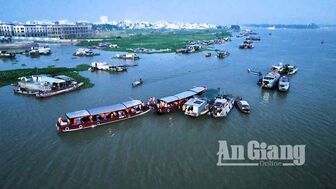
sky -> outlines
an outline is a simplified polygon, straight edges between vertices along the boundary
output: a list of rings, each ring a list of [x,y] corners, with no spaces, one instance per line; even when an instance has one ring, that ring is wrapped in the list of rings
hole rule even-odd
[[[336,0],[168,0],[164,1],[160,0],[124,0],[120,1],[112,0],[0,0],[0,21],[7,22],[17,21],[22,22],[29,20],[61,20],[99,22],[100,16],[108,16],[109,20],[117,20],[147,21],[154,22],[159,21],[182,22],[194,22],[216,24],[220,25],[231,24],[264,24],[307,24],[311,23],[324,24],[336,24]]]

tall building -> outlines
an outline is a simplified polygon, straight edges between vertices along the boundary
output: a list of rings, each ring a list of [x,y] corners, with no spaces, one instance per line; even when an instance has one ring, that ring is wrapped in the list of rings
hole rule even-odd
[[[107,24],[108,22],[108,17],[106,16],[100,16],[100,23],[103,24]]]

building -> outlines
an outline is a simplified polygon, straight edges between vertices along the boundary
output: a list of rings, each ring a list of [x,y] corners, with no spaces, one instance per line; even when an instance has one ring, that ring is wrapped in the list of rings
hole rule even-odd
[[[108,17],[106,16],[100,16],[100,23],[103,24],[107,24],[108,22]]]
[[[0,23],[0,36],[13,36],[13,26],[15,25],[11,24],[8,24]]]
[[[45,37],[65,39],[69,39],[82,38],[89,37],[92,33],[92,25],[84,22],[79,22],[75,24],[60,24],[56,22],[55,24],[0,24],[0,36],[4,36],[25,37]]]

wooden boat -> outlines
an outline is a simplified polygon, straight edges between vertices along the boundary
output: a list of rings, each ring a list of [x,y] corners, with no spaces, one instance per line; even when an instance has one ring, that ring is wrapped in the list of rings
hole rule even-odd
[[[250,112],[250,106],[247,101],[243,100],[242,97],[236,97],[235,99],[235,103],[238,108],[241,112],[249,114]]]
[[[41,98],[45,98],[49,97],[54,96],[68,92],[70,92],[78,89],[85,84],[82,82],[80,83],[79,83],[67,88],[55,91],[45,92],[39,92],[35,94],[37,96],[35,97]]]
[[[146,107],[143,102],[139,100],[132,100],[118,104],[107,106],[90,109],[80,110],[81,111],[70,112],[65,114],[66,118],[65,120],[60,117],[57,122],[56,127],[59,132],[67,132],[81,130],[89,128],[93,128],[99,126],[136,117],[149,113],[150,109],[147,105]]]
[[[180,109],[181,109],[184,104],[195,95],[199,95],[207,91],[207,88],[205,87],[197,87],[193,88],[184,92],[171,96],[166,97],[158,99],[157,102],[150,102],[153,104],[152,107],[157,113],[161,114],[168,113],[175,110]]]

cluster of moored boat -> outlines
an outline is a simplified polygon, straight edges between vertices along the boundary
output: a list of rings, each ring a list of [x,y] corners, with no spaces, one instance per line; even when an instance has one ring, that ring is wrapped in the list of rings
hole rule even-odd
[[[259,81],[258,82],[263,88],[267,88],[271,89],[277,86],[279,91],[285,92],[289,90],[290,86],[290,81],[287,75],[291,75],[296,73],[298,70],[298,68],[297,67],[292,65],[279,63],[279,65],[273,66],[270,72],[264,76],[259,72],[258,74],[260,77]],[[251,70],[248,71],[251,72]]]
[[[240,98],[229,95],[219,95],[213,99],[206,99],[204,95],[208,90],[206,87],[195,87],[191,89],[174,95],[156,99],[152,96],[147,103],[145,103],[139,100],[133,100],[113,105],[96,108],[82,110],[65,113],[66,119],[60,117],[56,125],[57,130],[61,132],[66,132],[80,130],[88,128],[93,128],[102,125],[124,120],[139,116],[149,112],[151,109],[160,114],[164,114],[181,109],[185,114],[193,117],[197,117],[203,115],[211,115],[216,118],[221,117],[226,117],[233,107],[235,103],[240,110],[245,113],[250,113],[250,107],[248,103]]]
[[[53,96],[61,94],[68,92],[70,92],[79,88],[85,84],[83,82],[79,83],[72,78],[64,75],[60,75],[52,77],[53,76],[45,75],[34,75],[27,78],[28,77],[23,77],[19,78],[17,83],[15,84],[14,85],[13,91],[16,93],[20,94],[33,95],[39,98],[44,98]]]
[[[51,54],[51,50],[50,47],[46,46],[34,46],[27,50],[22,51],[19,53],[21,54],[33,57],[37,57],[41,55],[49,55]],[[9,58],[13,59],[16,58],[16,54],[20,54],[17,52],[3,51],[0,51],[0,58]]]
[[[257,33],[252,31],[253,30],[247,29],[239,33],[236,37],[239,38],[245,37],[245,39],[242,44],[238,45],[239,49],[252,49],[254,48],[253,43],[253,41],[261,41],[260,36],[257,36]]]

